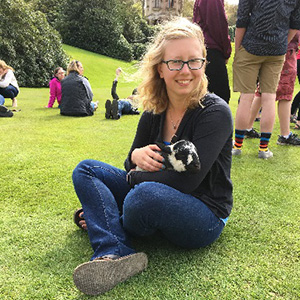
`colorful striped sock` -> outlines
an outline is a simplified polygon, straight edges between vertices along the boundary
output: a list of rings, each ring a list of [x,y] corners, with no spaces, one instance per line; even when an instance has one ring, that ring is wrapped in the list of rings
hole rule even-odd
[[[261,132],[261,136],[260,140],[259,151],[268,151],[268,147],[269,141],[271,137],[272,133],[265,132]]]
[[[241,149],[242,147],[245,134],[246,130],[239,130],[235,129],[235,142],[233,148],[236,149]]]

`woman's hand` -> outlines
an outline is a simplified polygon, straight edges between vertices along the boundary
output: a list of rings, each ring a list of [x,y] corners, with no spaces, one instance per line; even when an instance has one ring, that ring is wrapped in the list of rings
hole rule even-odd
[[[131,157],[132,162],[136,165],[142,169],[146,171],[153,172],[158,171],[163,168],[164,165],[160,162],[163,162],[163,157],[158,153],[155,151],[160,151],[160,149],[157,145],[153,144],[140,148],[137,148],[132,152]]]

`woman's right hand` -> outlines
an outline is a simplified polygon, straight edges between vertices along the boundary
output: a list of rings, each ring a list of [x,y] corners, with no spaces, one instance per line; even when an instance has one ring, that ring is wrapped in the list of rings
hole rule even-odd
[[[158,171],[162,169],[164,165],[162,163],[164,159],[157,151],[161,150],[158,146],[154,144],[149,145],[141,148],[137,148],[132,152],[131,157],[131,161],[136,165],[142,169],[146,171],[153,172]]]

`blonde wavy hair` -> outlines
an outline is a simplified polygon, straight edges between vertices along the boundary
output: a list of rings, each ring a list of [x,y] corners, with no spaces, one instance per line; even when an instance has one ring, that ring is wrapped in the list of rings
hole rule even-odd
[[[191,22],[185,18],[176,18],[162,25],[161,29],[155,37],[152,43],[148,49],[141,62],[140,68],[138,72],[139,76],[144,79],[138,87],[138,97],[143,105],[144,110],[152,112],[156,114],[160,113],[167,109],[169,101],[166,86],[164,79],[160,77],[158,70],[158,65],[162,62],[167,42],[171,40],[187,38],[194,38],[198,39],[202,48],[203,58],[206,58],[206,51],[203,33],[199,26]],[[204,72],[203,73],[203,77],[196,89],[194,90],[183,100],[187,102],[187,108],[194,108],[200,105],[203,98],[207,93],[207,86],[208,82]]]
[[[5,61],[1,60],[0,61],[0,68],[2,68],[4,70],[11,69],[14,73],[14,69],[10,66],[5,63]]]
[[[78,73],[79,74],[80,74],[79,67],[79,62],[81,65],[81,62],[77,60],[72,60],[69,64],[67,68],[67,74],[68,76],[70,72],[74,71]]]

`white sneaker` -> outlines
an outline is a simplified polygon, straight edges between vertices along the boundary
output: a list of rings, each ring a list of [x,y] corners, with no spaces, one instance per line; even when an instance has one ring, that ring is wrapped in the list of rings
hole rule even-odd
[[[232,148],[232,154],[233,156],[237,156],[241,155],[242,151],[241,149]]]
[[[273,153],[269,150],[265,151],[259,151],[258,156],[258,158],[267,159],[273,157]]]

